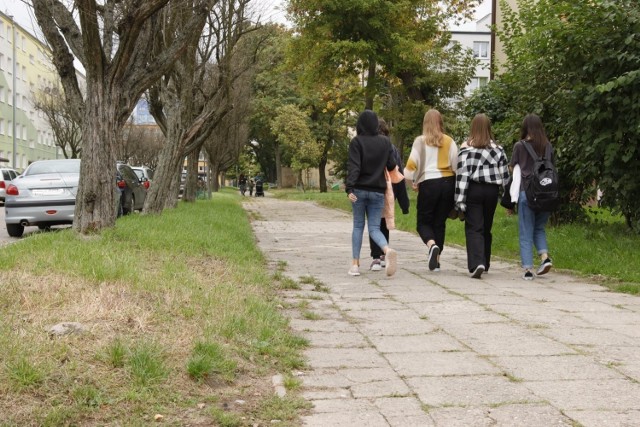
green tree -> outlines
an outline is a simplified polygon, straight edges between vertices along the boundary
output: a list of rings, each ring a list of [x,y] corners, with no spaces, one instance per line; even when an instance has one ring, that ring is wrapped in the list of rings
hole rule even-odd
[[[634,0],[595,0],[588,2],[541,0],[534,2],[520,0],[517,11],[506,12],[505,27],[499,35],[504,42],[507,55],[506,72],[500,77],[502,92],[495,97],[521,117],[528,112],[535,112],[541,115],[557,148],[559,170],[565,183],[567,199],[578,205],[593,194],[596,184],[604,193],[602,204],[622,213],[631,227],[640,231],[640,183],[632,175],[640,166],[640,130],[636,118],[640,116],[640,5]]]
[[[287,9],[299,35],[294,40],[295,61],[299,62],[301,57],[306,64],[304,77],[307,82],[331,81],[344,75],[364,76],[364,108],[373,109],[375,99],[389,79],[398,79],[402,84],[406,96],[411,100],[433,105],[442,98],[462,93],[475,63],[469,54],[456,47],[450,48],[450,34],[445,30],[447,23],[470,15],[477,0],[289,0]]]
[[[288,149],[291,155],[291,167],[296,172],[298,179],[298,183],[303,185],[302,172],[318,165],[322,152],[321,148],[314,134],[311,129],[311,121],[307,113],[303,112],[296,105],[290,104],[278,108],[275,112],[275,116],[271,122],[272,131],[276,135],[278,142]]]

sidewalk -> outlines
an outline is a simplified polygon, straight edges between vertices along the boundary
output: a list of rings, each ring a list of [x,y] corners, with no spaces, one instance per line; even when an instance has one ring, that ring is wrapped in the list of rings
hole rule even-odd
[[[441,258],[442,272],[429,272],[426,262],[426,251],[417,235],[392,230],[390,245],[398,251],[398,273],[389,279],[381,272],[369,272],[368,241],[363,244],[361,277],[349,277],[351,215],[304,202],[281,201],[267,197],[248,200],[243,206],[257,218],[252,223],[261,248],[271,262],[286,261],[285,273],[294,279],[310,275],[328,288],[328,292],[314,290],[314,284],[302,284],[302,290],[285,292],[284,299],[292,305],[304,300],[319,320],[306,320],[298,309],[289,311],[292,328],[311,342],[306,352],[309,368],[302,373],[303,394],[315,407],[303,420],[305,426],[325,426],[411,426],[640,426],[640,298],[608,292],[605,288],[555,271],[529,282],[520,278],[518,265],[495,261],[481,280],[469,278],[465,250],[446,246]]]

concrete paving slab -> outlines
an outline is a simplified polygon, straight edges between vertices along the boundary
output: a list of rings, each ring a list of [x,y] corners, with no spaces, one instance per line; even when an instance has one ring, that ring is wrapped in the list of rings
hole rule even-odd
[[[367,270],[369,264],[366,231],[360,277],[347,276],[351,255],[350,240],[352,221],[350,213],[324,209],[313,203],[284,201],[266,197],[244,203],[252,213],[255,236],[271,265],[285,268],[284,274],[296,281],[312,278],[322,284],[327,292],[316,292],[312,284],[301,284],[302,290],[282,291],[282,313],[289,318],[292,330],[311,341],[306,351],[308,367],[297,375],[302,379],[302,394],[315,408],[299,421],[306,426],[511,426],[640,426],[640,358],[639,297],[612,293],[588,279],[554,271],[531,282],[521,280],[518,263],[494,259],[490,271],[477,281],[467,274],[465,249],[447,244],[441,258],[442,272],[429,272],[426,261],[426,249],[415,233],[392,231],[392,246],[399,251],[398,272],[392,277]],[[316,314],[321,320],[306,319],[303,310]]]
[[[489,359],[502,368],[511,376],[524,380],[531,381],[585,379],[625,379],[620,373],[607,366],[594,361],[592,357],[576,355],[548,356],[498,357]]]
[[[414,335],[396,336],[370,336],[369,339],[373,346],[381,353],[409,353],[442,352],[465,351],[469,350],[459,342],[447,334],[440,332],[433,332],[433,333]]]
[[[596,380],[574,380],[552,381],[529,381],[522,383],[535,394],[556,407],[566,410],[584,410],[617,411],[640,410],[640,384],[626,379],[598,379]]]
[[[522,403],[541,402],[541,399],[536,396],[523,385],[517,382],[511,381],[504,375],[469,375],[471,376],[427,377],[418,377],[408,378],[407,381],[423,403],[432,407],[439,407],[458,406],[462,407],[477,406],[496,406],[511,403]]]
[[[501,374],[502,372],[493,365],[473,352],[442,352],[434,353],[426,352],[424,353],[392,353],[386,354],[386,357],[393,368],[403,377],[430,376],[473,375],[492,374]]]
[[[448,427],[487,426],[496,427],[529,427],[533,426],[548,427],[574,426],[575,425],[569,417],[565,416],[555,408],[546,405],[530,404],[517,404],[494,407],[454,408],[437,409],[429,412],[435,421],[437,426]]]
[[[640,411],[627,411],[623,412],[609,411],[593,411],[588,410],[584,411],[567,411],[566,415],[574,420],[584,427],[637,427],[640,423]]]

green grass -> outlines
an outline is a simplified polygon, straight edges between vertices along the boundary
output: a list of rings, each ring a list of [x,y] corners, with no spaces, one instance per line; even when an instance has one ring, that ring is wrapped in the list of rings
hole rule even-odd
[[[207,424],[233,425],[249,415],[264,426],[271,420],[256,418],[255,407],[271,407],[271,375],[305,367],[301,351],[309,342],[290,333],[288,321],[279,311],[278,284],[273,284],[273,275],[255,241],[249,221],[236,192],[222,191],[211,199],[182,204],[159,215],[132,215],[118,219],[116,227],[86,238],[68,230],[35,234],[0,250],[0,408],[5,425],[148,425],[159,412],[168,425]],[[77,321],[88,327],[88,333],[51,339],[46,332],[49,326],[64,321]],[[225,415],[224,402],[239,399],[251,402],[241,413]],[[193,412],[197,402],[210,402],[213,396],[221,396],[209,410]],[[293,401],[286,409],[296,414],[298,404]],[[284,277],[285,264],[277,265],[277,273]],[[285,287],[293,285],[282,278]]]
[[[589,208],[588,213],[594,220],[589,224],[566,224],[547,227],[548,241],[555,268],[571,271],[575,274],[587,276],[616,291],[636,294],[640,294],[640,271],[637,267],[640,263],[640,236],[629,230],[621,217],[614,216],[604,210]],[[494,220],[492,254],[510,260],[519,266],[519,253],[517,215],[507,216],[504,208],[498,206]],[[291,200],[313,201],[323,206],[351,212],[351,205],[343,191],[331,191],[324,193],[313,191],[304,192],[284,190],[274,190],[276,197]],[[416,192],[409,191],[411,207],[409,215],[403,215],[396,204],[396,228],[416,234]],[[458,220],[448,220],[447,225],[446,243],[465,248],[464,223]]]

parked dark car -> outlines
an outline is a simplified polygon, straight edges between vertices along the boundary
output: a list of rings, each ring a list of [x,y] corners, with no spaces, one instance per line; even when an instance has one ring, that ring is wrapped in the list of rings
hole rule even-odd
[[[124,215],[129,214],[137,210],[141,211],[144,205],[147,191],[137,174],[131,169],[131,167],[123,163],[117,163],[117,175],[116,179],[117,185],[121,192],[120,203],[121,209],[117,210]]]

